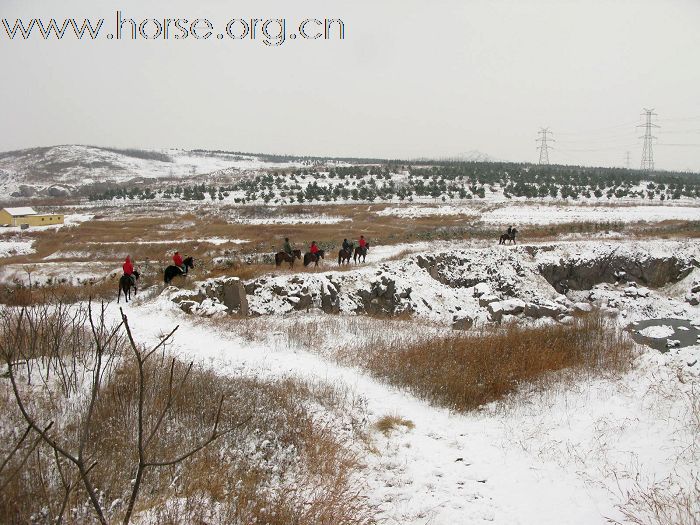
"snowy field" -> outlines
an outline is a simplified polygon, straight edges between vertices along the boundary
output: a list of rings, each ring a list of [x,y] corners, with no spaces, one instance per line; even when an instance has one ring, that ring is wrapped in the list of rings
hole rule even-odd
[[[506,206],[484,213],[481,217],[483,221],[502,225],[509,224],[534,224],[539,225],[569,223],[574,222],[636,222],[640,221],[655,222],[670,220],[678,220],[695,221],[700,220],[700,206],[621,206],[617,207],[609,206],[541,206],[523,205],[521,206]]]
[[[361,477],[370,499],[380,510],[380,518],[399,525],[475,523],[538,525],[586,525],[624,518],[619,506],[626,501],[628,492],[656,482],[685,483],[698,467],[698,441],[684,416],[690,408],[684,395],[699,384],[698,367],[687,365],[700,357],[700,346],[690,347],[663,355],[647,349],[638,359],[634,370],[622,378],[593,378],[545,392],[525,391],[503,405],[496,404],[470,414],[460,414],[436,407],[373,378],[360,369],[343,366],[324,356],[353,343],[351,339],[323,340],[323,352],[284,340],[285,327],[307,319],[297,313],[285,319],[271,317],[272,335],[256,343],[236,335],[236,331],[195,323],[164,296],[127,307],[138,335],[152,342],[166,328],[180,324],[173,348],[181,357],[209,363],[226,375],[244,371],[269,377],[295,376],[320,379],[330,384],[347,385],[364,398],[372,421],[390,413],[409,419],[416,427],[397,429],[388,435],[374,434],[376,452],[368,453]],[[658,296],[656,302],[669,300]]]

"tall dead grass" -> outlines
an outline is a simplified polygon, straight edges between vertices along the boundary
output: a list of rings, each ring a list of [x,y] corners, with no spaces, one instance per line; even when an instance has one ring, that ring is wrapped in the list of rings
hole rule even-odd
[[[53,305],[64,313],[57,318],[48,307],[3,310],[0,326],[0,349],[12,360],[19,389],[33,418],[43,427],[52,422],[50,435],[71,451],[77,442],[85,443],[84,455],[90,481],[109,524],[124,519],[139,453],[138,440],[139,385],[145,382],[144,400],[148,458],[166,461],[194,448],[210,435],[219,399],[224,399],[218,428],[230,430],[208,446],[183,461],[146,471],[134,513],[155,523],[298,524],[373,524],[374,512],[354,476],[360,465],[358,451],[352,444],[366,430],[360,404],[340,388],[293,379],[267,380],[243,375],[223,376],[204,366],[193,366],[172,358],[164,346],[141,369],[130,355],[123,335],[111,340],[109,367],[105,369],[85,435],[84,426],[86,392],[95,371],[93,352],[87,351],[92,331],[83,313],[75,317],[69,314],[81,307]],[[0,377],[0,488],[0,523],[55,523],[59,517],[66,523],[89,523],[98,521],[75,466],[60,457],[29,428],[28,432],[7,377]],[[73,388],[63,388],[64,378]]]
[[[629,340],[600,315],[590,315],[575,320],[572,325],[554,325],[532,329],[509,326],[500,331],[488,332],[477,335],[454,335],[416,343],[397,340],[391,343],[366,348],[361,358],[365,367],[375,375],[395,385],[409,389],[416,395],[436,404],[460,411],[472,410],[487,403],[502,399],[518,390],[521,385],[545,382],[553,377],[553,373],[567,369],[577,374],[605,371],[623,371],[631,364],[633,346]]]

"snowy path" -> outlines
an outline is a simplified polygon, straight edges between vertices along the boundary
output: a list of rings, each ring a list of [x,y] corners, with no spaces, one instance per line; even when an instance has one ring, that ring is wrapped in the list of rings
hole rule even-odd
[[[540,398],[536,396],[516,408],[494,414],[456,415],[423,402],[407,393],[377,381],[356,369],[342,367],[309,352],[251,343],[185,315],[170,304],[158,300],[139,306],[128,305],[126,311],[137,339],[147,344],[175,325],[180,325],[171,349],[183,357],[209,363],[224,374],[244,370],[262,375],[293,375],[346,385],[366,398],[372,423],[388,413],[412,420],[416,428],[392,432],[388,438],[375,432],[376,454],[368,454],[363,479],[374,502],[380,504],[387,523],[430,524],[480,523],[545,525],[606,523],[604,516],[619,517],[614,507],[620,497],[607,490],[603,473],[610,461],[622,465],[632,457],[643,463],[650,457],[662,471],[669,451],[660,446],[675,430],[649,412],[645,399],[630,384],[645,386],[645,377],[630,378],[612,392],[609,383],[592,381],[584,387]],[[111,305],[111,315],[118,315],[117,305]]]

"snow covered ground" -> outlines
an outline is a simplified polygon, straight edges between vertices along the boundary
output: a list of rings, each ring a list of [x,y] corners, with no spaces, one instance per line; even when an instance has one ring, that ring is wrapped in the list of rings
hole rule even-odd
[[[700,220],[700,206],[582,206],[566,206],[528,205],[516,206],[510,205],[501,207],[484,213],[481,217],[483,221],[500,225],[513,224],[533,224],[540,225],[576,222],[636,222],[640,221],[657,222],[668,220],[680,220],[695,221]]]
[[[395,430],[387,436],[375,432],[375,451],[367,454],[366,467],[361,474],[371,501],[377,504],[386,523],[415,525],[422,524],[489,523],[505,525],[585,525],[623,518],[618,506],[627,500],[627,492],[670,476],[678,483],[688,482],[691,470],[699,466],[697,435],[684,416],[689,408],[685,394],[698,383],[698,368],[686,366],[700,355],[700,346],[663,354],[646,350],[631,373],[621,378],[593,378],[545,392],[525,391],[504,405],[494,405],[472,414],[457,414],[431,405],[371,377],[359,369],[342,366],[301,344],[291,345],[279,331],[279,318],[267,339],[255,343],[237,335],[235,322],[229,328],[197,322],[177,309],[164,295],[153,300],[126,307],[135,333],[146,342],[155,341],[162,330],[180,324],[173,349],[182,356],[211,364],[223,373],[238,373],[243,370],[269,377],[295,375],[349,386],[366,399],[369,415],[375,420],[392,413],[414,422],[415,428]],[[341,336],[329,345],[341,348],[351,342]],[[296,323],[294,314],[285,323]]]
[[[34,240],[25,240],[12,238],[8,239],[0,238],[0,258],[24,255],[34,253],[33,244]]]

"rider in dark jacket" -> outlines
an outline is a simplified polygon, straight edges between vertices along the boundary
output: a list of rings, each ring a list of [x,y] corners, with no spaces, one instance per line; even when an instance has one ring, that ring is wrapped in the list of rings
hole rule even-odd
[[[346,251],[348,251],[351,249],[351,245],[349,241],[348,241],[346,237],[343,241],[342,245],[342,249]]]

